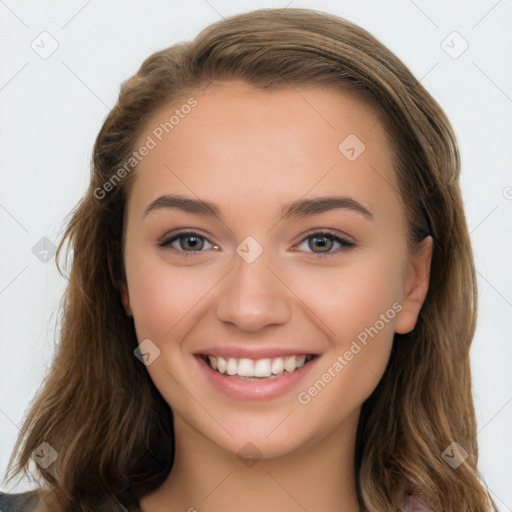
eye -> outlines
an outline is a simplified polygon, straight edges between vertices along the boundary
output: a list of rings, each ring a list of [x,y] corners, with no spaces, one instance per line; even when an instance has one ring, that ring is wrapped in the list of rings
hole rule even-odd
[[[329,256],[333,256],[339,253],[345,248],[350,248],[355,247],[354,243],[340,236],[327,231],[320,231],[309,234],[301,243],[297,248],[306,243],[309,249],[311,249],[315,256],[320,258]],[[334,251],[331,250],[336,243],[341,247]],[[319,248],[318,252],[314,251]]]
[[[209,249],[218,250],[219,246],[212,244],[207,238],[196,232],[189,232],[171,233],[166,235],[159,241],[157,245],[162,248],[169,247],[176,252],[180,253],[184,256],[193,256],[193,253],[199,253],[206,252],[202,249]],[[336,255],[345,248],[350,248],[355,247],[354,243],[336,234],[326,231],[318,231],[310,234],[305,238],[297,248],[306,243],[313,254],[319,258],[323,258]],[[332,250],[336,243],[340,246],[337,250]],[[178,243],[178,247],[174,246]],[[210,247],[206,247],[209,243]]]
[[[213,244],[205,237],[195,232],[182,232],[180,233],[172,233],[165,236],[158,242],[158,246],[162,247],[166,247],[170,246],[173,250],[179,253],[183,253],[184,256],[191,256],[195,251],[196,253],[205,252],[201,249],[204,249],[206,244],[210,244],[212,246],[207,248],[213,248],[214,250],[218,250],[218,246]],[[177,242],[179,247],[173,246]]]

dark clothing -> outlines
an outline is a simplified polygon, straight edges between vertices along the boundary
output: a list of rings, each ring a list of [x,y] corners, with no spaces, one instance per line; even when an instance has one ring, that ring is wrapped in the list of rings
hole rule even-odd
[[[37,504],[37,495],[35,491],[28,491],[23,493],[11,494],[0,493],[0,512],[34,512]],[[434,510],[426,504],[419,496],[413,495],[405,497],[403,512],[431,512]],[[104,504],[98,512],[124,512],[124,509],[117,503],[110,502]]]

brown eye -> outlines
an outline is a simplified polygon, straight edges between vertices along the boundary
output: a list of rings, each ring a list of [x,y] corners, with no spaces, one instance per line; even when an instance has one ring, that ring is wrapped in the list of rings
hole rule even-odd
[[[348,249],[356,246],[354,243],[338,235],[328,232],[314,232],[307,236],[301,243],[299,247],[307,241],[307,246],[310,251],[306,250],[306,252],[311,252],[319,257],[335,255],[343,251],[343,249]],[[336,243],[340,246],[337,250],[332,250]]]
[[[201,253],[205,247],[208,248],[218,249],[218,246],[212,244],[206,237],[194,232],[184,232],[176,234],[176,233],[168,235],[158,242],[158,246],[165,248],[168,246],[177,252],[187,255],[194,252]],[[205,245],[210,243],[211,247]],[[178,242],[178,246],[174,245]]]
[[[307,238],[309,239],[308,245],[313,251],[315,247],[319,249],[321,253],[322,252],[329,252],[333,245],[333,240],[327,236],[321,235],[323,236],[316,236]]]
[[[180,240],[180,244],[182,250],[201,250],[204,245],[204,240],[200,237],[192,235],[181,235],[177,238]]]

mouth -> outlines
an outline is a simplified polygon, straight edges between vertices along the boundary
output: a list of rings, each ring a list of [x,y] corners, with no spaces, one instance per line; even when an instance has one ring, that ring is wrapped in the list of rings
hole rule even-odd
[[[245,358],[225,357],[202,354],[197,355],[214,371],[226,377],[231,377],[243,381],[268,381],[287,376],[296,372],[318,357],[318,354],[293,354],[285,356],[255,359]]]

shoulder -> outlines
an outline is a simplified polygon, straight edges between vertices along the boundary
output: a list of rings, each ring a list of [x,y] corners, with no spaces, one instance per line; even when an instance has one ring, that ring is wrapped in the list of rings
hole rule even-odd
[[[0,512],[31,512],[35,511],[38,501],[38,495],[37,491],[29,491],[21,493],[9,494],[0,492]]]
[[[40,503],[38,491],[34,490],[21,493],[12,493],[12,494],[0,492],[0,512],[41,512],[38,508],[39,503]],[[111,498],[103,498],[95,510],[95,512],[125,512],[126,509],[124,508]]]

